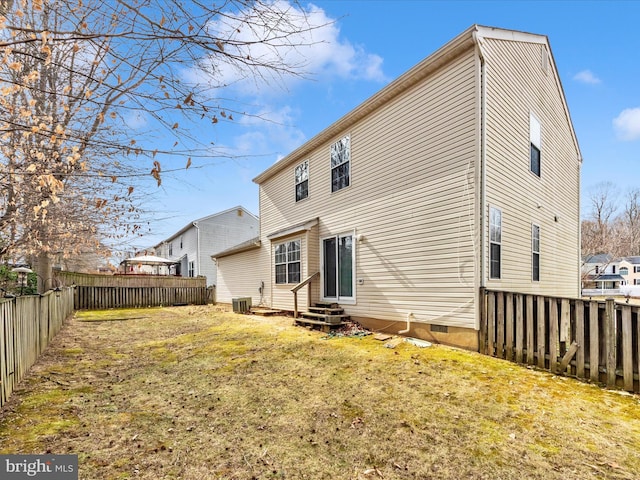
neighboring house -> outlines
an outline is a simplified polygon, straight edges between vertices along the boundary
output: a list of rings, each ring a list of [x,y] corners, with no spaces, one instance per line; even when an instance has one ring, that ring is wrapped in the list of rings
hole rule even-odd
[[[568,297],[580,296],[579,184],[581,156],[553,56],[546,36],[474,25],[332,125],[254,179],[259,186],[260,238],[241,251],[216,255],[221,278],[217,300],[230,302],[232,297],[255,296],[259,285],[263,305],[293,311],[293,287],[319,272],[308,287],[299,290],[298,305],[302,311],[317,301],[337,303],[354,319],[372,329],[391,333],[403,330],[411,319],[410,335],[477,349],[481,288]]]
[[[611,255],[607,254],[599,254],[597,255],[588,256],[583,259],[582,271],[583,275],[583,287],[582,292],[583,296],[594,295],[621,295],[640,296],[640,256],[632,256],[619,258],[615,258]]]
[[[623,277],[625,281],[624,285],[640,287],[640,256],[628,256],[630,257],[625,257],[619,260],[618,265],[618,273]]]
[[[242,207],[238,206],[225,211],[207,216],[191,222],[173,235],[154,247],[155,255],[178,262],[170,273],[187,277],[207,276],[207,285],[217,285],[217,268],[211,257],[212,253],[227,249],[244,242],[249,239],[257,236],[259,227],[258,218]]]
[[[619,271],[619,261],[609,254],[597,254],[584,257],[582,263],[582,295],[585,296],[591,295],[620,294],[620,287],[625,284],[625,280],[621,275]]]

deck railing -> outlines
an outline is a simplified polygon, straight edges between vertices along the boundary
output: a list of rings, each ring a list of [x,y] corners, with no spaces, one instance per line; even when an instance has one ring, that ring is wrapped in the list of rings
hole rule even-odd
[[[291,289],[294,295],[294,318],[298,318],[298,302],[297,295],[299,290],[303,287],[309,285],[308,294],[311,299],[311,283],[315,277],[320,275],[319,271],[311,275]]]

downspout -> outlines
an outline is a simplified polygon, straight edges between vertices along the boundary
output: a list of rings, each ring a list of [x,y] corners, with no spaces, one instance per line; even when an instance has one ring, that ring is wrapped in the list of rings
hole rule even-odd
[[[480,61],[480,236],[480,288],[486,287],[486,262],[485,257],[487,241],[486,240],[486,136],[486,65],[485,56],[482,47],[482,40],[476,29],[472,34],[475,42],[477,46],[477,50]]]
[[[477,331],[480,332],[481,327],[482,305],[484,305],[484,299],[480,297],[481,293],[486,285],[486,254],[487,238],[486,217],[487,213],[486,196],[486,90],[487,76],[485,56],[482,47],[482,38],[478,33],[477,26],[472,34],[480,63],[480,97],[479,101],[480,105],[480,141],[479,166],[480,170],[479,215],[479,226],[480,230],[479,239],[479,252],[480,256],[479,263],[479,287],[475,293],[476,305],[475,326]],[[478,337],[478,345],[481,346],[480,337]]]
[[[577,273],[578,279],[578,291],[576,292],[577,296],[576,298],[581,298],[582,294],[582,267],[581,269],[582,262],[581,237],[582,233],[581,226],[582,221],[581,216],[581,184],[580,180],[581,176],[581,171],[582,159],[580,155],[578,155],[578,163],[577,167],[578,173],[578,205],[577,210],[578,238],[578,247],[577,256],[579,268]]]
[[[197,247],[196,260],[197,258],[196,267],[197,271],[196,273],[196,277],[200,276],[200,265],[201,261],[200,254],[200,232],[199,228],[198,223],[194,221],[193,224],[196,229],[197,241]]]

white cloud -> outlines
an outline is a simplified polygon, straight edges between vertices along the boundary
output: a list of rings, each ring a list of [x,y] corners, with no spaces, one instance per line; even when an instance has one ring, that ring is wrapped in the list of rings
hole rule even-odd
[[[149,122],[148,121],[148,114],[140,109],[135,111],[131,112],[128,116],[124,118],[124,122],[127,127],[132,130],[136,130],[147,126]]]
[[[640,139],[640,108],[630,108],[622,111],[613,121],[614,126],[618,138],[624,141],[631,141]]]
[[[299,113],[287,105],[275,110],[264,109],[258,112],[255,117],[243,116],[238,123],[252,130],[236,138],[235,143],[238,150],[252,153],[269,151],[279,155],[287,154],[301,145],[307,139],[303,133],[295,124]]]
[[[279,74],[272,69],[262,66],[250,69],[226,61],[223,55],[213,55],[201,61],[201,66],[211,74],[207,81],[214,87],[229,86],[246,95],[258,96],[272,91],[275,84],[285,91],[303,76],[324,77],[382,82],[386,80],[382,67],[383,60],[380,56],[367,52],[362,46],[354,45],[347,40],[340,38],[340,30],[336,20],[327,16],[323,9],[310,3],[304,10],[286,0],[278,0],[267,3],[272,12],[279,12],[268,25],[259,25],[265,16],[258,16],[255,10],[246,9],[234,17],[254,22],[252,29],[240,20],[233,20],[229,17],[209,25],[210,33],[216,37],[230,39],[223,46],[226,53],[242,58],[249,58],[262,65],[279,65],[289,71]],[[191,69],[185,74],[190,81],[202,82],[202,72]]]
[[[577,73],[573,78],[573,79],[582,83],[589,84],[593,85],[602,83],[600,82],[602,81],[589,70],[584,70]]]

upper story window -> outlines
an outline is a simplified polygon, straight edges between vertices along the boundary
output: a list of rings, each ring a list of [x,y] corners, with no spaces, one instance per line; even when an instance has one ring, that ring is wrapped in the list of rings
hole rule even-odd
[[[335,143],[331,147],[331,191],[334,192],[346,187],[350,185],[350,136],[347,135]]]
[[[489,218],[490,241],[489,264],[490,270],[489,274],[492,279],[501,279],[501,219],[502,213],[500,209],[494,207],[490,207]]]
[[[532,227],[532,281],[540,281],[540,226],[533,224]]]
[[[619,272],[620,275],[628,275],[628,268],[626,267],[620,267]]]
[[[275,245],[275,284],[299,283],[301,272],[300,240],[295,240]]]
[[[180,249],[183,249],[183,236],[180,236]]]
[[[308,197],[308,161],[304,161],[302,164],[298,165],[295,169],[295,194],[296,202]]]
[[[530,112],[530,171],[539,177],[541,176],[541,125],[538,119]]]
[[[634,273],[639,273],[640,271],[640,266],[636,266],[638,265],[634,266]]]
[[[168,255],[171,256],[173,255],[173,243],[169,243],[168,246]]]

